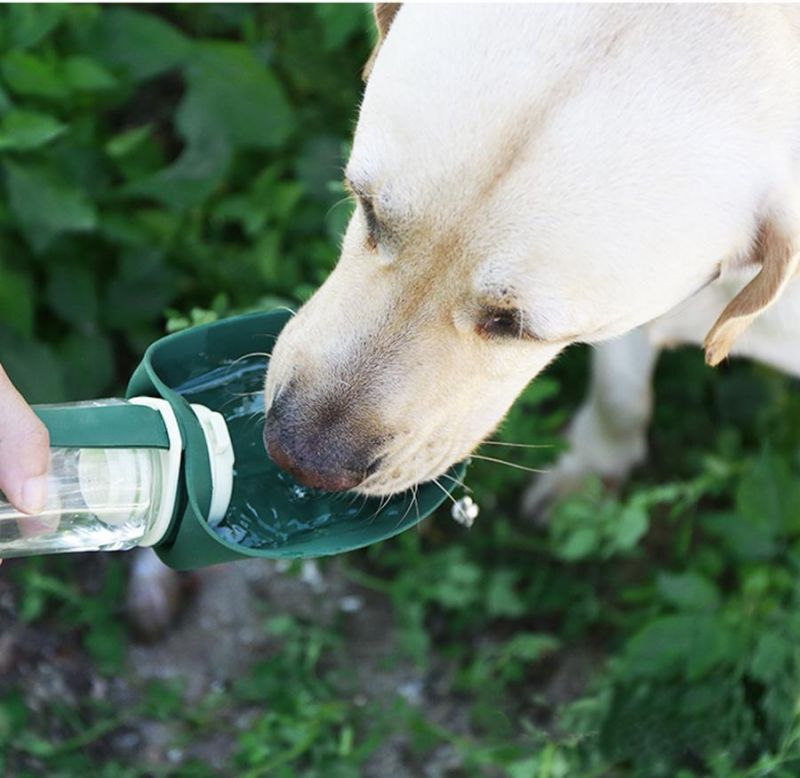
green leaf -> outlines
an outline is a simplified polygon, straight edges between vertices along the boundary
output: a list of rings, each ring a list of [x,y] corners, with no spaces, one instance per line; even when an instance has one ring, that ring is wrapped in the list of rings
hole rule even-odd
[[[48,114],[20,109],[12,109],[3,114],[0,124],[0,151],[13,150],[20,151],[38,148],[66,132],[67,126]]]
[[[679,574],[672,574],[664,572],[659,574],[657,581],[657,588],[662,597],[669,603],[682,610],[714,610],[719,606],[720,596],[716,586],[710,581],[698,573],[690,572]]]
[[[31,336],[33,331],[34,311],[34,296],[28,276],[6,267],[0,263],[0,322],[7,325],[21,335]]]
[[[141,144],[151,136],[152,128],[152,124],[147,124],[143,126],[132,128],[116,135],[107,141],[104,147],[104,151],[112,158],[121,158],[126,156],[137,149]]]
[[[736,497],[737,509],[743,519],[773,535],[779,535],[800,528],[800,480],[791,472],[785,459],[777,456],[765,448],[753,465],[749,467],[737,490]]]
[[[51,3],[14,3],[6,5],[6,12],[8,16],[11,44],[17,48],[28,48],[34,46],[50,34],[60,23],[68,11],[67,4]]]
[[[142,181],[164,170],[165,164],[165,151],[151,124],[135,127],[114,136],[105,143],[104,152],[115,162],[116,166],[127,182]]]
[[[6,91],[0,85],[0,114],[4,113],[12,108],[12,103]]]
[[[0,70],[6,83],[12,91],[20,95],[61,100],[69,96],[69,91],[57,68],[53,63],[44,60],[33,54],[19,50],[12,50],[5,55],[0,63]]]
[[[230,149],[224,138],[210,137],[196,140],[185,150],[174,164],[143,180],[131,182],[123,190],[128,194],[146,196],[170,206],[184,208],[201,204],[219,188],[227,172],[230,159]]]
[[[110,387],[114,378],[115,359],[114,352],[109,339],[103,335],[95,335],[87,336],[74,333],[67,337],[58,352],[62,362],[65,387],[69,397],[74,400],[103,396]]]
[[[581,559],[587,556],[597,549],[599,545],[600,539],[598,531],[594,528],[590,527],[580,527],[573,532],[569,533],[564,541],[559,544],[557,551],[559,556],[563,559],[572,561]]]
[[[262,234],[255,243],[250,253],[252,263],[258,270],[262,280],[267,288],[281,288],[282,283],[286,281],[286,277],[293,271],[282,272],[281,233],[277,230],[270,230]],[[284,271],[288,270],[284,267]]]
[[[626,672],[633,677],[652,677],[665,676],[680,670],[689,678],[699,678],[728,655],[731,642],[728,632],[714,615],[698,614],[667,615],[650,622],[630,639],[626,653]]]
[[[328,204],[342,200],[349,200],[342,185],[340,191],[331,192],[331,182],[336,182],[340,179],[343,163],[346,158],[339,138],[331,135],[315,136],[306,142],[294,162],[294,167],[297,177],[309,195]]]
[[[93,205],[81,190],[66,182],[59,179],[49,170],[8,161],[5,165],[7,190],[12,211],[16,214],[26,238],[35,251],[42,252],[58,234],[65,232],[83,232],[93,230],[97,223],[97,216]]]
[[[106,64],[123,69],[127,76],[137,81],[145,80],[176,67],[185,61],[191,52],[191,43],[180,31],[150,11],[126,9],[106,9],[93,32],[91,49],[93,54]]]
[[[649,516],[647,510],[635,501],[624,506],[617,522],[612,525],[613,539],[614,548],[620,550],[627,550],[633,548],[647,531],[649,526]]]
[[[536,662],[543,656],[551,653],[559,648],[560,643],[558,639],[551,635],[541,633],[523,632],[517,634],[502,646],[501,653],[503,657],[516,659],[528,662]]]
[[[108,674],[117,674],[122,668],[127,640],[124,628],[118,620],[104,619],[98,624],[94,624],[84,639],[84,644],[87,650],[102,672]]]
[[[526,604],[515,589],[520,575],[514,570],[507,569],[494,571],[489,579],[486,597],[486,609],[488,614],[493,617],[502,617],[515,618],[524,614],[527,608]]]
[[[224,139],[234,147],[271,149],[282,143],[288,136],[292,128],[291,109],[280,84],[263,63],[243,44],[227,42],[197,43],[187,70],[188,90],[177,112],[176,122],[180,134],[191,144],[199,139],[214,138]]]
[[[328,53],[340,48],[357,32],[366,29],[371,22],[370,15],[361,4],[345,4],[323,3],[314,6],[314,11],[322,24],[324,50]]]
[[[15,386],[26,400],[31,403],[58,402],[66,400],[66,394],[61,366],[51,347],[22,337],[8,328],[0,325],[0,355],[2,355],[2,364]]]
[[[84,328],[97,320],[98,298],[96,276],[86,266],[73,262],[60,262],[50,267],[46,293],[46,298],[48,303],[61,319],[75,327]]]
[[[777,552],[779,547],[772,529],[763,525],[757,525],[745,520],[739,514],[723,512],[701,515],[700,526],[711,535],[717,538],[723,548],[739,560],[762,560],[769,559]]]
[[[765,684],[770,685],[782,680],[786,679],[788,666],[791,661],[794,649],[793,643],[788,637],[773,631],[769,631],[760,636],[754,654],[750,663],[750,671],[753,676]]]
[[[240,224],[248,236],[255,236],[259,234],[269,218],[269,214],[266,208],[260,207],[254,199],[246,195],[231,195],[218,203],[211,216],[212,223],[216,225],[222,225],[228,222],[236,222]]]
[[[129,328],[150,322],[161,315],[174,297],[176,291],[174,271],[164,263],[163,254],[154,248],[130,251],[123,256],[118,271],[109,284],[104,299],[105,318],[109,325],[118,328]]]
[[[235,221],[240,223],[248,236],[255,238],[261,234],[266,224],[279,225],[289,221],[304,192],[304,186],[296,181],[278,181],[279,171],[272,164],[255,178],[247,193],[234,195],[219,202],[211,216],[213,224],[223,224],[228,221]]]
[[[117,86],[117,79],[104,67],[90,58],[83,56],[74,56],[67,59],[63,64],[63,76],[66,83],[72,90],[79,92],[93,92],[109,90]]]
[[[444,573],[444,578],[436,583],[431,589],[430,598],[444,607],[452,609],[461,609],[476,601],[478,593],[478,586],[481,576],[481,568],[472,562],[462,561],[455,558],[448,563]]]
[[[514,762],[507,767],[506,773],[509,778],[530,778],[539,774],[541,776],[542,772],[538,770],[540,763],[540,759],[535,757],[530,757]]]

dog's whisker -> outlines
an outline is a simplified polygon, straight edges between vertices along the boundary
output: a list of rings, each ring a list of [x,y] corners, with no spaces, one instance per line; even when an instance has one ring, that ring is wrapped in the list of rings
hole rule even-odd
[[[297,312],[288,306],[277,306],[272,310],[277,310],[284,311],[290,314],[291,318],[295,316]],[[278,337],[273,335],[273,339]]]
[[[257,351],[241,355],[241,356],[234,360],[227,366],[228,370],[234,367],[241,362],[245,360],[249,359],[253,357],[262,357],[268,360],[271,358],[272,352],[257,352]]]
[[[381,500],[381,504],[378,508],[378,512],[375,518],[377,519],[381,513],[392,500],[392,494],[388,494]]]
[[[234,398],[250,397],[263,394],[263,389],[258,389],[260,390],[256,390],[249,392],[230,392],[231,397]]]
[[[543,449],[554,448],[555,444],[527,444],[494,440],[485,440],[479,445],[490,445],[511,447],[527,449]]]
[[[416,531],[421,534],[421,518],[419,508],[418,492],[419,488],[419,468],[415,467],[415,476],[416,482],[412,488],[412,504],[414,505],[416,513]]]
[[[324,220],[327,221],[333,211],[338,208],[345,203],[349,202],[352,203],[353,201],[352,195],[347,194],[341,198],[337,201],[332,204],[328,209],[325,214]]]
[[[410,500],[406,510],[401,517],[396,523],[394,529],[397,529],[401,525],[402,525],[406,518],[410,510],[414,503],[414,493],[412,493],[412,499]]]
[[[453,504],[454,506],[458,506],[458,502],[452,495],[438,480],[438,478],[431,479],[431,483],[435,484],[446,496]]]
[[[389,503],[391,499],[391,495],[385,495],[381,500],[377,509],[373,516],[369,519],[369,523],[371,523],[377,519],[381,513]]]
[[[475,459],[499,464],[532,473],[539,474],[550,472],[548,470],[538,469],[525,466],[492,457],[489,457],[473,453],[471,457]]]
[[[419,503],[418,495],[419,493],[419,461],[415,456],[414,461],[414,476],[417,482],[411,488],[411,500],[408,505],[408,507],[400,520],[395,525],[396,530],[406,519],[406,517],[411,509],[413,507],[417,514],[417,521],[415,525],[417,532],[421,532],[422,530],[420,526]]]
[[[262,411],[257,411],[251,414],[250,414],[244,425],[246,431],[250,432],[249,431],[253,429],[253,427],[266,422],[266,414]]]
[[[473,490],[462,481],[446,473],[444,473],[439,477],[446,478],[451,481],[458,486],[462,488],[468,492],[472,493]]]

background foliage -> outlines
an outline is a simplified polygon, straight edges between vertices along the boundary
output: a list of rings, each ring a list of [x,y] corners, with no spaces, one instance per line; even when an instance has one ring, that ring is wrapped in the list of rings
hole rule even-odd
[[[107,737],[136,718],[181,721],[189,739],[201,740],[219,726],[221,709],[252,705],[259,715],[234,737],[231,764],[222,774],[356,776],[379,743],[400,731],[420,759],[444,742],[458,758],[451,775],[673,777],[793,776],[799,774],[800,606],[800,404],[796,383],[759,366],[738,363],[712,373],[697,353],[682,350],[661,359],[650,461],[621,492],[609,493],[597,482],[556,509],[547,530],[531,528],[516,513],[525,472],[476,462],[467,478],[484,510],[471,532],[450,523],[444,512],[424,534],[410,534],[344,559],[345,575],[390,606],[405,660],[422,669],[447,667],[448,691],[468,713],[468,732],[447,730],[398,696],[387,710],[349,704],[341,679],[321,657],[340,656],[345,635],[337,628],[277,615],[264,623],[282,648],[230,686],[188,711],[179,684],[156,683],[123,714],[90,697],[76,704],[55,698],[32,710],[24,670],[7,665],[0,685],[0,758],[8,775],[217,775],[207,764],[147,766],[114,750]],[[30,401],[53,401],[119,393],[145,345],[170,328],[280,301],[301,302],[331,269],[348,210],[338,182],[361,89],[358,73],[370,50],[371,26],[363,6],[33,6],[17,5],[0,12],[0,358]],[[39,625],[57,646],[75,641],[87,666],[102,679],[120,678],[130,639],[120,615],[124,560],[49,559],[10,563],[2,571],[13,598],[3,606],[3,623]],[[551,444],[553,449],[503,451],[519,465],[546,466],[560,446],[559,431],[579,400],[586,377],[586,354],[574,349],[525,393],[500,435],[503,440]],[[544,698],[543,688],[577,658],[585,681],[557,704]],[[89,586],[79,572],[88,568],[96,575]]]
[[[331,268],[347,206],[335,208],[343,151],[361,88],[354,65],[369,51],[364,9],[327,7],[259,9],[241,5],[203,7],[177,6],[156,10],[70,5],[15,5],[2,13],[0,75],[0,152],[5,193],[0,212],[0,345],[9,370],[32,401],[87,397],[117,390],[144,346],[164,332],[164,311],[203,307],[219,314],[269,303],[269,298],[303,299]]]

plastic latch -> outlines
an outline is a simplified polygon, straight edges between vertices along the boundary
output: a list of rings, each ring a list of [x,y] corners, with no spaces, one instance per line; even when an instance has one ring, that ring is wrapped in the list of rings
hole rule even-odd
[[[232,443],[226,421],[221,414],[199,404],[190,404],[204,433],[209,456],[212,482],[212,494],[207,521],[210,526],[216,526],[226,514],[229,506],[233,488],[235,456]]]
[[[130,403],[147,406],[160,412],[166,429],[169,442],[169,449],[159,451],[159,456],[161,471],[161,484],[160,500],[157,512],[151,521],[147,530],[137,545],[144,546],[152,546],[159,542],[169,530],[177,501],[183,443],[179,427],[173,410],[169,402],[163,399],[143,396],[129,398]]]

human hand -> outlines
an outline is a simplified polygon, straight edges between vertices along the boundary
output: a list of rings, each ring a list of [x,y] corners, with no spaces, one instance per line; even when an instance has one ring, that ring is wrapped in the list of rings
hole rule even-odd
[[[10,503],[23,512],[33,514],[43,511],[47,502],[47,473],[50,455],[48,431],[12,384],[4,370],[0,365],[0,489]]]

